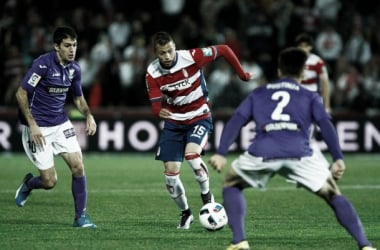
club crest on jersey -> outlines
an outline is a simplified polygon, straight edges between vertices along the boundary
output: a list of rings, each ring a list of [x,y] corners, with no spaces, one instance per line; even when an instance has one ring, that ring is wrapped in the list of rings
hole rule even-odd
[[[72,81],[72,78],[73,80],[75,70],[73,69],[69,69],[69,80]]]
[[[207,57],[212,56],[212,49],[210,48],[203,48],[201,49],[202,51],[204,56]]]
[[[27,83],[32,86],[35,87],[37,85],[41,78],[41,76],[35,73],[33,73],[30,77]]]

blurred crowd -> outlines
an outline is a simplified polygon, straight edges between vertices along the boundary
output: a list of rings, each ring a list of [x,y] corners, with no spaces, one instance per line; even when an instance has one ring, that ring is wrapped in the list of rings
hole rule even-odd
[[[82,68],[82,82],[85,95],[91,107],[133,107],[149,105],[144,80],[146,67],[153,58],[150,40],[153,33],[164,29],[172,34],[178,49],[186,49],[217,44],[228,44],[235,52],[247,70],[254,73],[255,77],[248,83],[242,83],[223,60],[219,60],[205,68],[204,73],[208,84],[211,103],[215,109],[233,107],[254,88],[275,78],[277,73],[277,54],[285,47],[294,45],[294,39],[301,32],[309,33],[314,39],[314,52],[322,57],[328,66],[331,88],[331,96],[333,112],[343,111],[376,113],[380,108],[380,29],[376,26],[380,21],[380,5],[378,1],[362,0],[341,1],[337,0],[146,0],[133,1],[121,0],[66,1],[54,0],[48,1],[28,0],[4,0],[0,7],[0,55],[2,59],[0,65],[0,106],[16,106],[14,93],[26,71],[35,57],[52,49],[51,34],[57,25],[71,25],[79,33],[77,59]]]

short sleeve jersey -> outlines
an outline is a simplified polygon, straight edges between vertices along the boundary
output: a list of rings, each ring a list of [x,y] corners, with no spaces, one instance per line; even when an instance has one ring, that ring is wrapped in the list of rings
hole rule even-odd
[[[55,51],[53,51],[40,56],[34,60],[32,65],[22,81],[21,85],[27,92],[29,103],[29,107],[34,118],[39,127],[48,127],[58,125],[63,123],[69,119],[64,109],[67,95],[69,91],[74,96],[82,96],[81,81],[81,72],[79,64],[74,61],[65,66],[61,64]],[[19,113],[20,123],[27,125],[26,120],[21,111]]]
[[[176,60],[173,66],[169,69],[163,68],[160,64],[158,59],[154,60],[147,68],[146,83],[150,101],[154,102],[161,99],[162,96],[165,96],[165,108],[169,109],[172,113],[171,122],[179,124],[191,124],[202,119],[207,118],[211,116],[208,97],[208,92],[204,75],[201,67],[210,62],[215,60],[217,56],[217,49],[214,47],[208,47],[206,48],[198,48],[187,50],[182,50],[176,51]]]
[[[307,90],[294,80],[284,78],[258,88],[253,91],[240,105],[236,110],[244,119],[247,122],[254,120],[256,125],[256,135],[248,150],[252,155],[267,158],[298,158],[311,155],[311,151],[309,143],[311,125],[321,119],[331,118],[325,110],[321,100],[318,94]]]

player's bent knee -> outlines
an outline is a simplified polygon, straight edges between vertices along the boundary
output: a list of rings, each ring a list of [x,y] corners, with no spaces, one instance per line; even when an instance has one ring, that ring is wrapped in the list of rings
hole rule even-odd
[[[83,164],[78,162],[79,163],[74,164],[70,167],[71,169],[72,174],[75,176],[79,177],[84,175],[84,166]]]
[[[181,163],[179,162],[165,162],[164,166],[165,170],[165,173],[176,173],[180,171],[180,169]]]
[[[54,166],[46,170],[40,171],[41,180],[43,188],[46,189],[50,189],[54,188],[57,182],[58,177]]]
[[[51,189],[55,187],[57,183],[57,179],[55,178],[49,178],[51,179],[46,179],[48,180],[44,179],[42,180],[43,188],[49,190],[47,189]]]

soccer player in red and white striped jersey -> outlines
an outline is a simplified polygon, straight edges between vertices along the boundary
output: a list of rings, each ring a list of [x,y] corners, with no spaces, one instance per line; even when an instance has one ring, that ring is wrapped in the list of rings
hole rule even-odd
[[[209,104],[207,87],[202,67],[220,57],[224,58],[234,69],[241,80],[248,81],[253,76],[249,73],[244,71],[238,59],[232,50],[226,45],[216,45],[203,48],[195,48],[187,50],[177,50],[172,37],[166,32],[158,32],[153,37],[153,49],[157,58],[148,65],[146,76],[146,85],[153,113],[164,121],[164,126],[160,138],[159,145],[155,159],[164,162],[166,185],[170,195],[182,211],[180,223],[177,228],[182,229],[189,229],[193,220],[193,216],[187,201],[184,187],[180,179],[180,167],[184,158],[194,172],[195,179],[200,184],[202,202],[206,204],[215,200],[209,187],[209,175],[207,167],[201,156],[202,151],[207,142],[209,133],[213,130],[212,116]]]
[[[306,52],[308,56],[305,67],[303,79],[301,83],[304,87],[314,92],[318,92],[322,97],[325,108],[329,112],[331,111],[330,102],[330,86],[328,72],[326,65],[324,61],[321,57],[317,55],[312,52],[314,44],[313,39],[311,36],[305,33],[301,33],[296,38],[296,47],[300,48]]]
[[[303,77],[300,83],[304,87],[310,91],[318,93],[321,97],[325,108],[328,113],[331,113],[330,100],[330,86],[328,73],[327,68],[323,59],[317,55],[312,52],[314,44],[313,38],[309,34],[305,33],[302,33],[297,36],[295,40],[296,46],[306,52],[307,56],[303,73]],[[321,147],[318,143],[316,139],[315,140],[318,127],[317,128],[314,124],[311,128],[311,138],[310,145],[313,151],[317,154],[322,155]]]

